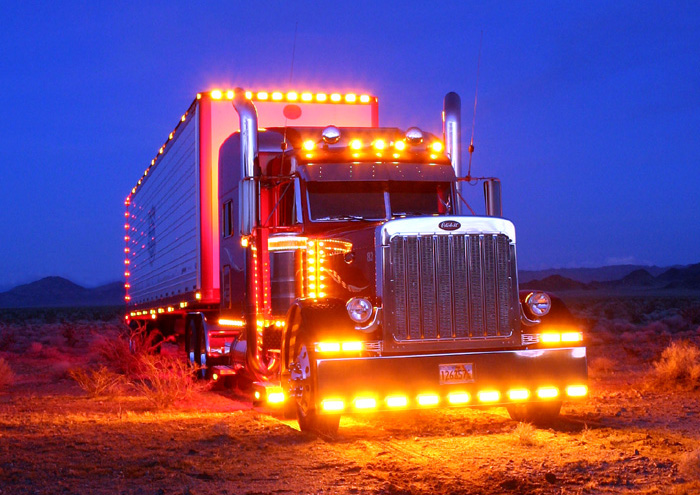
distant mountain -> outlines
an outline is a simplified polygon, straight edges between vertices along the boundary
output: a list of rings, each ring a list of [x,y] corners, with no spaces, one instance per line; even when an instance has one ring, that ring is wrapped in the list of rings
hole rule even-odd
[[[653,289],[664,290],[678,289],[687,290],[700,290],[700,264],[663,269],[660,274],[654,275],[658,270],[649,271],[649,267],[633,269],[617,280],[597,280],[586,283],[558,274],[549,275],[540,279],[521,281],[520,285],[521,289],[536,289],[554,292],[574,290],[597,290]],[[542,273],[549,273],[548,269]]]
[[[615,281],[622,279],[631,273],[638,270],[644,270],[654,276],[658,276],[668,270],[668,267],[664,267],[637,265],[614,265],[594,268],[562,268],[539,270],[521,270],[518,274],[520,283],[526,283],[533,280],[541,280],[552,275],[557,275],[581,282],[586,283],[596,282]]]
[[[106,306],[123,304],[124,289],[122,282],[115,282],[90,289],[81,286],[61,277],[45,277],[34,282],[18,286],[5,292],[0,293],[0,307],[5,308],[38,307],[94,306]]]

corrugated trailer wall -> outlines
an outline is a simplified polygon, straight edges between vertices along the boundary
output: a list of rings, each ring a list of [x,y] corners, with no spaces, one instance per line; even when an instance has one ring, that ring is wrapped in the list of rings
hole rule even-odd
[[[129,229],[128,254],[129,289],[130,305],[140,305],[160,301],[181,298],[186,294],[191,294],[200,286],[200,217],[198,127],[199,121],[195,105],[193,110],[180,125],[171,141],[131,196],[127,208]]]

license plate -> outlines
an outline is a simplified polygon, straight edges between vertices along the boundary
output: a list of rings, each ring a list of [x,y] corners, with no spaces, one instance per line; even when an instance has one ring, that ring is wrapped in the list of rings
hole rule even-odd
[[[439,364],[440,385],[444,385],[474,382],[473,371],[473,363],[452,363],[450,364]]]

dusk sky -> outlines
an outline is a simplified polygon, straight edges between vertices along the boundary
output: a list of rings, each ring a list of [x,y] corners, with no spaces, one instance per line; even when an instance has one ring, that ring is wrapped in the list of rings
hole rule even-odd
[[[480,37],[483,33],[472,173],[502,178],[505,216],[517,225],[519,268],[577,267],[627,263],[665,265],[700,263],[700,2],[498,2],[349,2],[71,2],[3,2],[0,35],[0,91],[3,115],[0,121],[0,289],[57,274],[89,287],[122,279],[124,200],[198,91],[239,86],[252,89],[356,92],[378,95],[380,126],[417,127],[441,134],[442,99],[449,90],[462,96],[465,147],[470,137]],[[291,84],[290,75],[296,22],[298,27]]]

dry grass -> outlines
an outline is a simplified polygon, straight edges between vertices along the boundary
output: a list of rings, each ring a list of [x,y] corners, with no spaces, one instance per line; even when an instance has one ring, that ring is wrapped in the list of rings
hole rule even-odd
[[[615,369],[616,364],[614,360],[606,356],[603,356],[592,359],[589,364],[589,373],[591,377],[600,377],[612,373]]]
[[[203,382],[197,381],[192,366],[177,357],[165,354],[155,355],[143,354],[140,359],[141,363],[142,376],[134,384],[137,390],[142,394],[158,408],[168,408],[177,402],[189,399],[196,393],[202,391],[207,385]]]
[[[90,370],[75,368],[68,370],[68,375],[77,382],[80,387],[92,398],[101,397],[111,397],[121,395],[128,382],[125,377],[110,370],[104,366],[100,366],[99,368]]]
[[[519,444],[525,446],[538,446],[542,444],[541,440],[538,437],[537,430],[532,424],[528,423],[524,423],[520,422],[516,427],[514,431],[514,434],[517,439]]]
[[[653,376],[655,383],[659,386],[672,389],[680,389],[691,390],[700,387],[700,348],[689,342],[674,342],[664,350],[659,361],[654,363]]]
[[[100,358],[111,368],[115,371],[123,374],[129,379],[136,379],[141,378],[144,372],[144,356],[153,355],[160,351],[160,333],[156,331],[136,330],[129,329],[128,331],[112,337],[105,337],[97,341],[95,349]]]
[[[7,362],[2,358],[0,358],[0,389],[5,387],[14,383],[15,379],[14,373]]]

